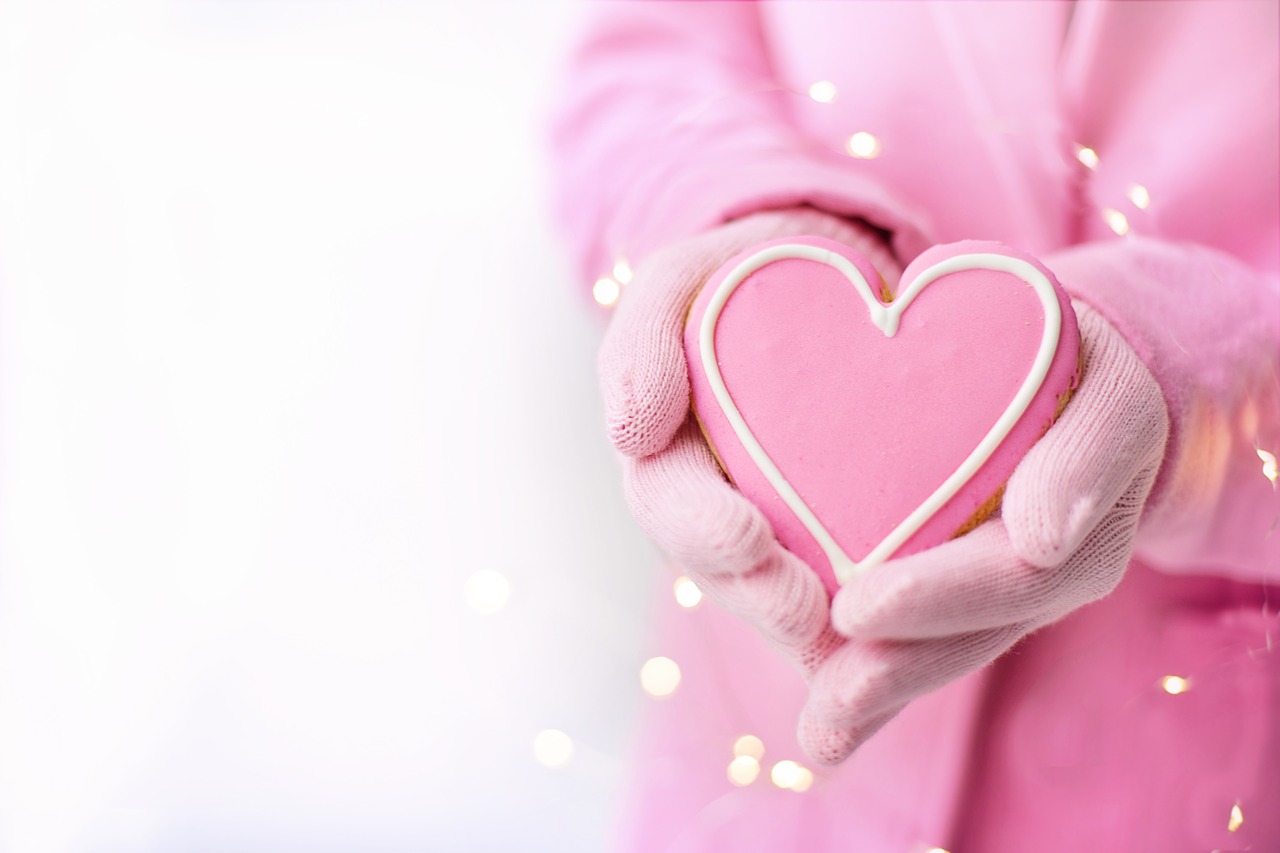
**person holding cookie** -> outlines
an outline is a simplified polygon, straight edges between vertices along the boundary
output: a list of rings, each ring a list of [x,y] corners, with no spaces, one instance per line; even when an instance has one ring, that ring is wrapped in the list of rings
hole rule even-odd
[[[1058,3],[606,4],[591,10],[553,126],[559,214],[583,273],[611,314],[599,361],[608,432],[622,458],[627,502],[648,534],[721,610],[659,610],[660,642],[680,652],[684,693],[650,709],[642,730],[623,850],[1010,851],[1280,849],[1279,617],[1268,587],[1280,578],[1280,494],[1275,487],[1280,431],[1280,122],[1280,7],[1263,1]],[[958,241],[996,241],[1047,270],[1066,292],[1079,329],[1079,383],[1057,419],[1011,468],[997,513],[961,536],[854,571],[829,593],[815,567],[779,543],[770,513],[730,483],[691,410],[686,325],[693,301],[729,260],[773,242],[835,241],[894,295],[916,278],[917,259]],[[726,773],[738,735],[758,735],[775,784]],[[879,396],[874,405],[905,408],[904,423],[930,415],[924,396]],[[829,443],[807,438],[798,455],[858,458],[837,433]],[[958,382],[976,369],[962,354],[948,362]],[[802,762],[817,776],[799,786],[787,775]]]

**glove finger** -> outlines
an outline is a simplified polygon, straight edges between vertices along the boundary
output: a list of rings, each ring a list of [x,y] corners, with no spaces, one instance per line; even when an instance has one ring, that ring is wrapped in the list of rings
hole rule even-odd
[[[1023,624],[949,637],[908,641],[849,641],[834,652],[812,678],[807,708],[816,722],[831,728],[855,730],[883,716],[913,699],[983,667],[1015,644],[1028,630]]]
[[[832,609],[832,623],[841,634],[861,639],[924,639],[990,629],[1026,619],[1028,611],[1037,612],[1047,598],[1054,594],[1055,574],[1050,570],[1035,567],[1020,559],[1010,544],[1004,526],[998,520],[988,522],[964,536],[931,549],[877,566],[844,585],[835,597]]]
[[[800,745],[807,756],[816,763],[822,765],[835,765],[843,761],[902,710],[905,704],[876,717],[853,729],[833,728],[819,721],[808,706],[803,709],[800,718],[797,737]]]
[[[735,574],[693,575],[695,582],[710,599],[727,611],[754,626],[769,643],[806,677],[812,674],[845,640],[830,627],[828,595],[816,574],[796,556],[788,552],[775,542],[761,565],[750,572]]]
[[[598,366],[608,436],[616,448],[627,457],[642,457],[664,449],[683,422],[689,406],[690,389],[683,343],[683,329],[688,309],[700,288],[723,260],[721,252],[707,252],[688,242],[656,253],[637,268],[632,281],[620,301],[600,347]]]
[[[634,518],[658,546],[687,571],[709,575],[748,572],[762,564],[775,545],[774,534],[761,512],[726,481],[694,420],[690,417],[667,448],[653,455],[624,461],[624,495]]]
[[[1118,332],[1092,309],[1080,304],[1077,308],[1082,340],[1083,370],[1081,384],[1057,422],[1031,450],[1011,476],[1003,501],[1002,513],[1015,552],[1035,566],[1058,566],[1073,552],[1142,472],[1159,466],[1168,433],[1168,411],[1156,380]]]
[[[690,393],[683,341],[684,327],[690,305],[709,277],[727,260],[755,244],[784,235],[812,234],[826,236],[863,248],[878,263],[887,268],[886,277],[900,272],[893,258],[872,229],[813,210],[771,211],[747,217],[652,254],[639,264],[617,307],[599,352],[598,368],[604,403],[607,433],[615,447],[626,456],[642,457],[664,449],[684,421]]]
[[[1120,582],[1131,558],[1139,521],[1155,478],[1155,468],[1142,474],[1131,484],[1110,512],[1094,529],[1063,566],[1055,571],[1064,577],[1061,586],[1065,593],[1048,600],[1040,613],[1031,620],[1034,628],[1050,624],[1075,609],[1108,595]]]
[[[987,630],[1020,623],[1047,624],[1072,610],[1109,593],[1120,580],[1131,553],[1138,512],[1146,495],[1138,482],[1062,566],[1044,568],[1029,563],[1018,556],[1001,521],[991,521],[964,536],[927,551],[886,563],[847,583],[836,596],[832,608],[832,623],[841,634],[863,640],[919,640]]]

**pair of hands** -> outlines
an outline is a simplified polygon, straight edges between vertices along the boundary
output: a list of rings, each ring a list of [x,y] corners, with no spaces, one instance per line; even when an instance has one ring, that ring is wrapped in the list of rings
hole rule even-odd
[[[683,331],[687,310],[706,280],[729,258],[764,240],[806,234],[828,237],[856,247],[893,283],[902,272],[878,231],[809,209],[756,214],[655,253],[639,266],[620,303],[601,348],[600,371],[609,437],[624,457],[624,487],[628,505],[649,536],[682,567],[710,599],[753,625],[809,682],[809,697],[800,721],[799,742],[815,762],[839,763],[913,699],[986,665],[1029,633],[1108,593],[1119,583],[1131,554],[1138,521],[1162,461],[1169,428],[1165,399],[1150,372],[1119,334],[1089,307],[1077,303],[1084,367],[1082,383],[1059,420],[1023,460],[1006,486],[1001,517],[938,547],[873,568],[844,586],[830,602],[815,572],[779,545],[762,513],[727,482],[691,416]]]

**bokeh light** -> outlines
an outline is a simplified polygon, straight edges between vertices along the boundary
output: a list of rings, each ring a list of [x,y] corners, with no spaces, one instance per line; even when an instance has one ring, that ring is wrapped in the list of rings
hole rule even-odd
[[[618,258],[615,262],[612,272],[613,279],[620,285],[626,285],[631,281],[633,273],[628,260],[625,258]]]
[[[727,775],[730,782],[736,786],[743,787],[751,784],[758,778],[760,771],[760,765],[758,760],[748,755],[741,755],[734,758],[727,767]]]
[[[1133,184],[1130,188],[1128,194],[1129,198],[1134,206],[1142,210],[1146,210],[1149,206],[1150,202],[1150,197],[1149,192],[1146,187],[1140,184]]]
[[[771,770],[771,780],[777,786],[783,788],[789,788],[798,776],[798,765],[793,760],[784,760],[776,763]]]
[[[735,757],[747,756],[753,758],[758,761],[763,758],[765,751],[764,745],[761,739],[755,735],[747,734],[736,739],[733,746],[733,753]]]
[[[808,90],[809,97],[813,100],[820,103],[830,103],[835,99],[837,92],[835,85],[830,80],[822,80],[812,83]]]
[[[593,297],[598,304],[606,307],[614,305],[619,298],[621,291],[618,282],[608,277],[602,277],[595,282],[592,289]]]
[[[572,758],[575,750],[574,744],[570,736],[562,731],[554,729],[540,731],[535,737],[533,743],[533,753],[536,760],[544,766],[550,769],[558,769],[567,765]]]
[[[1130,227],[1127,217],[1120,211],[1110,208],[1106,208],[1102,210],[1102,215],[1107,224],[1117,235],[1122,236],[1128,234]]]
[[[681,679],[681,672],[676,662],[667,657],[659,656],[647,660],[641,668],[640,675],[641,683],[644,690],[653,697],[660,698],[667,697],[676,691]]]
[[[802,793],[808,790],[812,785],[814,781],[814,776],[811,770],[800,765],[789,789],[796,793]]]
[[[860,131],[851,135],[847,143],[847,150],[853,157],[861,159],[872,159],[880,155],[881,147],[880,142],[872,133]]]
[[[1259,448],[1256,452],[1258,457],[1262,462],[1262,471],[1264,476],[1274,485],[1276,485],[1278,472],[1277,457],[1272,453],[1266,450]]]
[[[686,576],[681,576],[674,581],[673,592],[677,603],[684,608],[694,608],[702,601],[703,595],[701,591],[693,581]]]

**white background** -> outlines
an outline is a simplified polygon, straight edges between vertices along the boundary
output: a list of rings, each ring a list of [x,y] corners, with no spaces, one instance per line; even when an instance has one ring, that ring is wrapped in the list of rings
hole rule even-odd
[[[60,851],[598,850],[606,845],[641,695],[637,678],[656,557],[624,515],[613,459],[600,432],[593,363],[602,312],[585,302],[546,212],[541,126],[578,7],[568,3],[203,2],[32,3],[0,3],[0,850]],[[507,607],[489,616],[468,609],[463,593],[470,575],[499,570],[512,586]],[[578,748],[567,767],[552,771],[533,761],[531,742],[546,727],[567,731]]]

